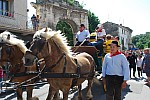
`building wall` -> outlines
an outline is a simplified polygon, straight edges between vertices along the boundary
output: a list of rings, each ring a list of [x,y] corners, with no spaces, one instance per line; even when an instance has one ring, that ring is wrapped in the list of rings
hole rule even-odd
[[[73,32],[76,33],[78,30],[78,28],[82,22],[83,25],[84,23],[87,28],[88,28],[88,14],[87,10],[76,8],[74,7],[76,6],[71,6],[65,3],[66,2],[59,3],[61,2],[57,2],[54,0],[47,1],[46,5],[45,4],[46,1],[40,0],[38,2],[34,3],[32,3],[32,5],[36,10],[36,14],[40,16],[41,17],[40,22],[40,28],[46,27],[47,26],[55,30],[56,28],[57,23],[61,20],[64,20],[68,22],[73,28]],[[73,24],[71,23],[75,23],[75,25],[76,26],[72,26]]]
[[[113,36],[119,36],[120,40],[121,48],[120,47],[121,51],[123,49],[127,49],[128,50],[129,49],[129,45],[132,44],[131,36],[132,32],[133,31],[129,28],[121,25],[122,24],[116,24],[111,22],[107,22],[105,23],[104,24],[104,28],[107,34],[111,34]]]
[[[76,6],[79,5],[79,2],[75,1],[76,3],[76,5],[71,5],[70,5],[66,2],[65,2],[62,0],[37,0],[36,3],[31,3],[31,4],[36,10],[36,14],[40,16],[41,17],[39,25],[40,29],[45,27],[49,27],[54,30],[56,30],[56,27],[59,21],[64,21],[69,24],[72,28],[73,33],[74,45],[76,41],[75,40],[75,36],[78,30],[79,30],[80,24],[84,24],[88,30],[88,11],[84,9],[79,8],[81,7]]]
[[[131,42],[131,32],[127,29],[124,27],[119,25],[119,29],[118,29],[120,40],[121,45],[121,49],[127,49],[128,50],[129,49],[129,45]]]
[[[26,29],[27,23],[27,0],[8,0],[9,2],[9,12],[8,10],[9,15],[0,15],[0,28],[4,28],[5,29],[9,28],[14,29],[12,28],[21,29]]]

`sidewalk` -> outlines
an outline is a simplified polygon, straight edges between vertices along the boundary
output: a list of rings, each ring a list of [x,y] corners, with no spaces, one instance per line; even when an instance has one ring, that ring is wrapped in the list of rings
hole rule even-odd
[[[136,78],[138,77],[132,78],[130,79],[132,80],[127,81],[127,88],[122,91],[123,96],[122,94],[122,96],[123,100],[150,100],[150,87],[146,85],[145,79],[146,81],[146,77],[145,73],[143,73],[143,77],[141,78]]]

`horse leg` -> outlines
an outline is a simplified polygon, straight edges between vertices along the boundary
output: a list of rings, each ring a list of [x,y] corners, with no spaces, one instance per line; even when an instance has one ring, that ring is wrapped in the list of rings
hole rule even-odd
[[[63,91],[63,100],[68,100],[68,96],[70,88],[66,89]]]
[[[59,89],[54,95],[54,100],[60,100],[60,98]]]
[[[29,100],[33,97],[32,96],[33,87],[32,86],[30,87],[25,88],[27,89],[27,100]]]
[[[23,100],[22,95],[23,92],[21,88],[19,88],[16,90],[17,96],[17,100]]]
[[[78,87],[78,100],[82,100],[82,93],[81,88],[82,90],[82,85],[81,83]]]
[[[93,80],[92,79],[88,79],[88,83],[86,96],[86,100],[91,100],[93,97],[91,89],[92,88]]]
[[[57,95],[57,93],[54,89],[54,88],[49,86],[49,92],[47,97],[46,100],[53,100],[53,98],[56,92]],[[59,93],[59,90],[58,91]]]

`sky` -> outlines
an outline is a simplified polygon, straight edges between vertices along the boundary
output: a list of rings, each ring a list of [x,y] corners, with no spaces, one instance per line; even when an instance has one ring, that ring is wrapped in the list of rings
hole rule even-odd
[[[118,24],[122,24],[123,26],[128,27],[133,30],[132,35],[133,36],[141,34],[145,34],[146,32],[150,32],[150,0],[76,0],[79,1],[81,5],[82,4],[84,5],[84,9],[90,10],[92,12],[99,18],[100,22],[100,23],[104,23],[108,21],[114,23]],[[34,12],[35,14],[35,9],[30,5],[29,1],[31,2],[35,2],[36,0],[28,0],[29,16],[31,16]]]

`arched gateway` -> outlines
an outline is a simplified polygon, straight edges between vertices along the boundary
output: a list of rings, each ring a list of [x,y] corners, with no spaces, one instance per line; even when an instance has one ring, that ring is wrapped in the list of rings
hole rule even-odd
[[[69,24],[72,28],[72,32],[75,33],[79,30],[79,27],[81,23],[85,24],[85,25],[88,29],[88,11],[84,9],[81,8],[78,1],[74,1],[74,3],[70,3],[69,0],[68,1],[68,2],[64,0],[36,0],[36,3],[33,3],[32,1],[31,5],[36,9],[37,16],[38,14],[41,18],[40,23],[40,28],[43,28],[47,26],[53,29],[54,30],[56,30],[56,26],[59,21],[64,21]],[[75,37],[75,34],[74,35]]]

